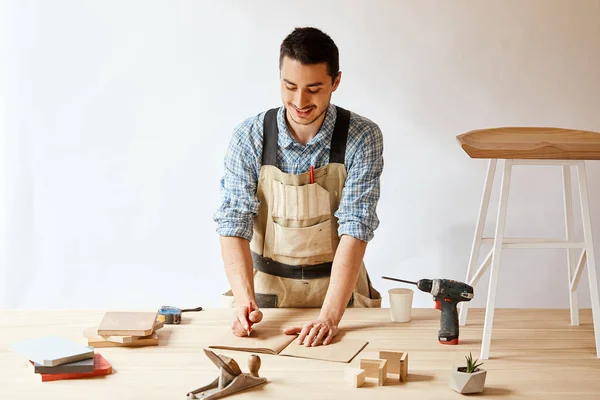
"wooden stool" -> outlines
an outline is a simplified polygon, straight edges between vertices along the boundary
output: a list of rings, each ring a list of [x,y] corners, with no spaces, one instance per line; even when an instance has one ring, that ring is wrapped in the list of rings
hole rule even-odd
[[[491,264],[491,268],[480,359],[489,358],[499,268],[502,248],[567,248],[567,260],[571,325],[579,325],[578,309],[576,292],[584,265],[587,264],[597,357],[600,358],[600,302],[593,243],[585,165],[585,160],[600,160],[600,133],[594,132],[554,128],[518,127],[476,130],[457,136],[458,141],[465,152],[472,158],[482,158],[489,159],[486,178],[467,271],[466,282],[474,286]],[[562,166],[566,236],[565,240],[504,238],[504,232],[512,168],[516,165],[553,165]],[[482,237],[498,158],[504,160],[495,233],[493,238]],[[571,186],[571,166],[577,167],[579,197],[581,208],[584,243],[574,242],[573,214]],[[476,269],[481,244],[494,244],[480,266]],[[461,302],[459,325],[466,325],[468,302]],[[583,248],[578,261],[575,265],[574,248]]]

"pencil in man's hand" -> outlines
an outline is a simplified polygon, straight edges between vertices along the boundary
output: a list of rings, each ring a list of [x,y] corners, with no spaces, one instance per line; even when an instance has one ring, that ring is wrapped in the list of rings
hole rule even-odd
[[[250,315],[251,311],[252,313],[252,304],[250,301],[248,308],[248,325],[249,327],[251,326]],[[250,331],[248,328],[247,333],[248,338],[250,335]]]

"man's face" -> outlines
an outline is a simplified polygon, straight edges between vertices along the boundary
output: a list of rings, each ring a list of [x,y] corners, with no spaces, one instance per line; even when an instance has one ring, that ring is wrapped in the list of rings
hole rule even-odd
[[[339,73],[334,82],[328,73],[326,63],[312,65],[303,65],[298,61],[288,57],[284,57],[280,71],[282,100],[287,112],[287,116],[295,123],[301,125],[309,125],[318,120],[325,112],[330,102],[332,93],[337,89],[341,78],[341,73]]]

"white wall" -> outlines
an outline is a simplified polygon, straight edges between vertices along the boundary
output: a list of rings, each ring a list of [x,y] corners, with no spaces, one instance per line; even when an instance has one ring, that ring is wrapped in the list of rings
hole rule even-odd
[[[444,277],[464,280],[487,161],[469,159],[456,143],[455,136],[471,129],[510,125],[541,125],[600,130],[600,1],[533,1],[317,1],[297,3],[274,1],[52,1],[14,1],[10,3],[6,47],[9,91],[2,94],[9,111],[3,133],[6,144],[4,204],[5,259],[0,269],[2,307],[37,308],[99,308],[219,305],[219,294],[227,289],[212,214],[218,205],[222,160],[233,127],[244,118],[280,103],[278,80],[278,45],[295,26],[314,25],[330,33],[340,48],[343,79],[333,102],[369,117],[380,125],[385,135],[385,166],[379,210],[381,225],[367,251],[366,263],[377,288],[384,292],[396,284],[380,279],[383,274],[409,279]],[[565,251],[556,250],[508,250],[501,262],[498,307],[568,307]],[[510,236],[562,236],[564,231],[559,167],[531,169],[520,168],[514,172],[506,232]],[[600,243],[600,166],[590,161],[588,171],[596,243]],[[476,288],[475,307],[484,305],[488,274]],[[586,274],[581,283],[580,306],[590,307]],[[494,197],[485,234],[492,235],[497,201]],[[416,293],[415,306],[432,307],[431,296]]]
[[[9,89],[11,73],[9,73],[9,48],[10,44],[9,39],[11,33],[13,32],[11,14],[8,2],[0,2],[0,305],[5,304],[9,299],[9,294],[7,291],[8,283],[6,277],[8,269],[7,267],[6,252],[8,222],[8,208],[7,210],[9,164],[14,163],[9,159],[8,144],[9,120],[9,93],[13,93]],[[14,137],[13,133],[10,137]]]

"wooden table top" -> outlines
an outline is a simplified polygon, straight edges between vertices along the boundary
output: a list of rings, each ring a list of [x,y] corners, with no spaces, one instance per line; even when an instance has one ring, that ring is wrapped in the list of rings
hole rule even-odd
[[[240,399],[364,399],[369,397],[380,399],[458,399],[463,397],[448,387],[448,379],[452,366],[465,363],[465,357],[470,351],[479,358],[484,310],[470,308],[468,325],[461,328],[460,344],[455,346],[442,345],[437,342],[440,311],[433,309],[413,309],[413,320],[406,324],[390,322],[389,309],[348,309],[340,326],[345,332],[346,337],[367,340],[369,345],[348,364],[260,354],[262,365],[258,374],[268,379],[268,383],[230,397]],[[47,334],[55,334],[83,343],[82,330],[99,323],[105,311],[0,311],[0,399],[116,399],[184,399],[187,392],[209,383],[217,376],[218,370],[201,350],[229,333],[231,311],[226,309],[210,309],[195,313],[185,313],[181,325],[167,325],[159,331],[160,346],[133,348],[96,348],[113,366],[113,374],[105,377],[45,382],[41,382],[25,359],[7,349],[11,343]],[[496,309],[490,359],[481,367],[488,371],[484,395],[491,398],[600,399],[600,360],[596,358],[591,311],[581,310],[580,327],[570,327],[568,310],[518,310]],[[408,382],[399,383],[388,380],[382,387],[370,380],[356,390],[344,378],[344,368],[358,366],[359,358],[376,357],[382,348],[409,352]],[[298,323],[317,315],[317,310],[265,309],[265,324]],[[247,372],[246,361],[250,353],[220,350],[216,353],[233,357],[240,364],[242,371]]]
[[[471,158],[526,159],[580,160],[600,160],[600,133],[591,131],[544,127],[502,127],[496,128],[474,130],[457,136],[456,139],[463,149]]]

